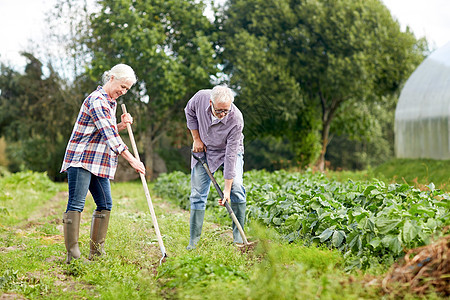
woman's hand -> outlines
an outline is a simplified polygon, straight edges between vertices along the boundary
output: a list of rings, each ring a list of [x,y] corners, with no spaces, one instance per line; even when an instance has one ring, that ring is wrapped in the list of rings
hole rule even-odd
[[[117,124],[117,127],[119,131],[126,129],[128,123],[129,125],[133,124],[133,119],[129,113],[126,113],[121,115],[121,123]]]
[[[144,164],[140,161],[136,159],[133,160],[129,162],[132,167],[139,173],[141,173],[145,175],[146,171]]]
[[[121,154],[122,158],[123,156],[135,170],[140,173],[145,174],[146,170],[144,164],[139,160],[134,157],[129,151],[130,150],[124,150]]]
[[[121,115],[121,122],[126,124],[129,123],[130,125],[133,124],[133,119],[131,115],[128,113],[126,113]]]

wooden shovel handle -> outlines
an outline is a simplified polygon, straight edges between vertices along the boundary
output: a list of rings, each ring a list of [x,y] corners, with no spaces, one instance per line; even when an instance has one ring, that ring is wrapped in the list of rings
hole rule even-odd
[[[136,143],[134,137],[133,132],[131,126],[131,124],[127,123],[126,124],[127,128],[130,138],[133,150],[134,155],[136,159],[140,160],[138,152]],[[121,106],[124,114],[128,113],[127,112],[125,104],[122,104]]]

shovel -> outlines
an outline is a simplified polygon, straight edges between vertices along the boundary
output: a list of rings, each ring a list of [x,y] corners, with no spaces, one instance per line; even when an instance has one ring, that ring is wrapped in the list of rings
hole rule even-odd
[[[167,256],[158,224],[152,203],[146,180],[145,175],[139,172],[144,189],[147,200],[148,205],[151,213],[152,220],[155,230],[162,255],[162,257],[160,261],[160,265]],[[128,123],[126,123],[129,136],[131,141],[134,154],[136,159],[140,160],[136,144],[132,130],[131,125]],[[125,104],[121,105],[123,113],[127,113]]]
[[[224,195],[222,191],[217,182],[213,176],[207,164],[206,157],[205,155],[201,156],[196,156],[193,151],[191,151],[192,155],[195,159],[201,163],[211,180],[221,199],[223,199]],[[233,221],[236,226],[237,227],[240,234],[244,243],[244,246],[248,246],[250,245],[243,230],[241,225],[237,219],[228,201],[224,201],[224,205]]]

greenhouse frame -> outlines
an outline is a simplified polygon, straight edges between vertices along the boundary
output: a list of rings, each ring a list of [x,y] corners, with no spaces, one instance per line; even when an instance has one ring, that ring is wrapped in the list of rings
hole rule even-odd
[[[397,158],[425,158],[441,160],[450,160],[450,140],[449,136],[450,128],[450,42],[438,49],[428,56],[410,76],[401,92],[395,113],[395,149]]]

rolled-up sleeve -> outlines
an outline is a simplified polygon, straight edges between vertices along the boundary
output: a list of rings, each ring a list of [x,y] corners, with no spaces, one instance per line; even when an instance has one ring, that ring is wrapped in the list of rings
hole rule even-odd
[[[225,179],[233,179],[236,174],[235,169],[238,150],[243,128],[240,124],[236,124],[236,126],[230,132],[228,137],[227,142],[225,153],[224,166],[224,170],[223,174]]]

